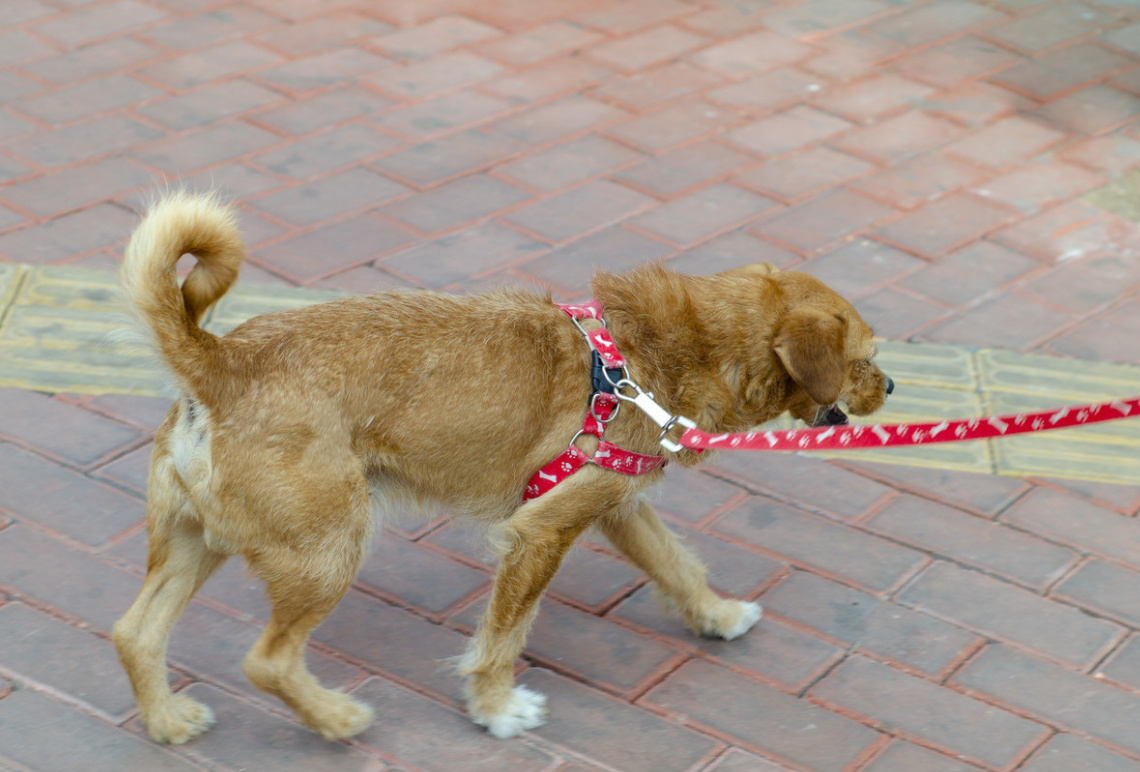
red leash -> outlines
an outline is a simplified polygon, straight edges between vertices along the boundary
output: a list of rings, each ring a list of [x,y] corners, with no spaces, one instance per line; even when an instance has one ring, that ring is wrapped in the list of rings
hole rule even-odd
[[[877,424],[833,426],[774,431],[712,434],[695,428],[686,429],[678,444],[691,449],[717,449],[779,451],[836,450],[929,444],[1001,437],[1025,433],[1081,426],[1140,415],[1140,396],[1091,405],[1067,407],[1040,412],[927,423],[886,425]]]

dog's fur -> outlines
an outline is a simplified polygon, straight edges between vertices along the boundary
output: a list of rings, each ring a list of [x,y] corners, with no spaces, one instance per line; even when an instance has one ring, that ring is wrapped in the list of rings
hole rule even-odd
[[[592,525],[650,577],[696,633],[730,639],[743,634],[760,618],[759,605],[719,597],[707,587],[704,566],[662,525],[643,493],[663,472],[631,477],[589,465],[542,497],[524,504],[520,496],[530,475],[563,450],[582,423],[590,390],[589,351],[578,330],[548,298],[509,289],[464,297],[402,290],[252,318],[221,339],[199,328],[198,321],[234,282],[244,255],[233,213],[210,197],[182,193],[159,202],[133,234],[120,276],[130,304],[181,394],[156,434],[148,484],[149,557],[146,581],[138,599],[114,629],[114,640],[135,691],[142,719],[155,740],[182,744],[208,728],[213,718],[209,708],[168,688],[164,662],[169,630],[202,583],[231,555],[241,555],[268,586],[273,615],[243,665],[252,683],[286,702],[306,724],[327,738],[345,738],[366,728],[371,710],[346,694],[322,688],[304,665],[305,640],[345,594],[369,548],[375,505],[434,503],[496,525],[504,552],[483,621],[459,667],[468,679],[469,716],[501,738],[542,724],[546,698],[514,684],[513,667],[544,591],[574,541]],[[857,415],[880,408],[889,382],[873,362],[873,334],[849,303],[808,275],[759,264],[709,277],[689,277],[654,266],[624,274],[597,273],[593,288],[633,378],[672,413],[686,415],[711,432],[743,430],[788,412],[810,423],[841,399]],[[634,452],[658,454],[658,428],[630,405],[607,429],[607,439]],[[188,252],[199,260],[179,289],[175,263]],[[683,450],[672,460],[690,466],[702,458]],[[582,439],[583,450],[593,452],[594,438]]]

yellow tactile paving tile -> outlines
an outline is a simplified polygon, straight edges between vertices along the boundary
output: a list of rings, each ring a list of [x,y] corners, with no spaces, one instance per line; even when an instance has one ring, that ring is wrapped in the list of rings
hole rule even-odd
[[[144,352],[108,336],[126,325],[113,272],[78,268],[0,265],[0,384],[45,392],[164,394],[163,377]],[[1063,405],[1095,402],[1140,394],[1140,367],[1046,357],[957,346],[880,341],[878,360],[899,386],[875,422],[905,423],[1040,410]],[[1103,425],[996,440],[820,455],[1017,476],[1043,476],[1140,484],[1140,422],[1139,418]],[[321,302],[343,296],[337,292],[248,285],[235,288],[206,317],[205,328],[222,334],[251,316]],[[790,419],[773,424],[790,428]]]

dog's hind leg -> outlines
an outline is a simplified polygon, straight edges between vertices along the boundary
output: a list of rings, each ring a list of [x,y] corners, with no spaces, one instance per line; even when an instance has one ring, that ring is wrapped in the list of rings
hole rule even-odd
[[[358,502],[333,523],[326,520],[320,533],[305,534],[297,540],[305,543],[281,544],[248,556],[252,570],[267,582],[268,593],[273,605],[271,617],[261,636],[245,658],[243,671],[255,686],[278,697],[293,709],[301,721],[328,739],[346,738],[362,731],[371,723],[373,713],[368,706],[341,692],[323,688],[305,665],[305,647],[311,631],[321,623],[347,592],[368,550],[371,533],[371,517],[366,490],[361,482]]]
[[[212,550],[207,546],[201,525],[193,519],[180,517],[177,510],[158,512],[154,510],[176,503],[165,499],[178,494],[169,492],[153,493],[148,503],[149,545],[148,568],[144,586],[134,604],[114,626],[113,637],[120,659],[129,676],[139,707],[140,717],[155,741],[181,744],[200,734],[213,724],[213,715],[210,709],[187,695],[172,693],[168,685],[165,657],[170,631],[193,596],[214,571],[221,566],[227,556]]]
[[[615,512],[599,520],[597,525],[610,542],[630,560],[649,575],[669,602],[682,614],[688,626],[698,634],[731,640],[746,633],[761,617],[761,607],[755,603],[722,598],[712,591],[707,583],[705,566],[665,527],[652,507],[644,498],[639,498],[631,509]]]

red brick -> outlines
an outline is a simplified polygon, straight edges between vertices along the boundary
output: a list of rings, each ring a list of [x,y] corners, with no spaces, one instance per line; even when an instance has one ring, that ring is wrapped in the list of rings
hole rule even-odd
[[[5,9],[5,15],[2,21],[4,26],[14,25],[49,15],[55,12],[53,8],[36,0],[10,0]]]
[[[1098,679],[1107,678],[1116,683],[1125,685],[1135,691],[1140,684],[1140,638],[1134,636],[1115,652],[1108,661],[1099,665],[1093,674]]]
[[[372,266],[360,266],[325,277],[316,282],[311,286],[356,294],[373,294],[399,288],[407,288],[413,286],[410,282],[404,280],[390,273],[376,269]]]
[[[670,197],[687,189],[710,182],[731,172],[748,166],[756,162],[755,158],[714,141],[705,141],[665,153],[619,172],[615,176],[659,196]]]
[[[895,164],[953,141],[963,134],[963,130],[949,122],[917,110],[913,110],[900,116],[849,134],[834,143],[840,149],[886,164]]]
[[[368,76],[366,80],[391,93],[410,99],[419,99],[449,91],[487,79],[501,72],[503,68],[491,61],[467,52],[456,52],[430,58],[416,63],[384,71],[379,74]]]
[[[817,251],[843,238],[857,233],[866,227],[892,214],[895,210],[887,206],[845,190],[837,190],[822,195],[791,208],[752,227],[753,232],[772,238],[805,253]]]
[[[0,479],[7,491],[2,503],[3,508],[18,518],[57,530],[87,544],[94,546],[142,519],[146,511],[141,502],[83,476],[24,452],[11,445],[0,445]],[[36,487],[27,485],[28,480],[38,480]]]
[[[839,184],[865,174],[875,168],[872,164],[826,147],[819,146],[787,157],[771,160],[735,176],[734,181],[786,201],[791,201]]]
[[[690,57],[696,63],[730,77],[742,77],[757,74],[801,61],[817,51],[813,47],[799,43],[772,32],[762,30],[712,46]]]
[[[818,106],[856,122],[869,123],[887,114],[918,104],[935,90],[929,87],[888,73],[879,75],[831,90],[815,101]]]
[[[1068,131],[1090,134],[1100,134],[1136,117],[1140,110],[1140,97],[1108,85],[1096,85],[1057,99],[1034,111],[1037,115]]]
[[[654,69],[609,78],[594,91],[595,96],[610,101],[615,101],[636,110],[643,110],[702,90],[722,82],[721,78],[684,61],[665,63]]]
[[[758,456],[746,453],[725,454],[716,461],[717,468],[728,472],[744,482],[749,489],[767,491],[779,499],[789,498],[810,508],[848,519],[858,518],[892,492],[888,487],[816,458],[795,455],[769,454]]]
[[[544,192],[550,192],[573,185],[608,171],[625,166],[644,157],[630,149],[595,135],[586,136],[523,157],[497,167],[496,172]]]
[[[495,130],[506,135],[533,145],[542,145],[565,136],[610,123],[626,116],[625,112],[605,104],[580,96],[575,96],[545,104],[537,108],[510,117],[495,124]]]
[[[244,41],[234,41],[162,61],[139,70],[141,74],[172,87],[182,89],[277,64],[283,60],[280,56],[267,50]]]
[[[957,306],[964,306],[1041,266],[1040,262],[1030,257],[986,241],[981,241],[945,256],[936,263],[902,279],[899,284],[945,303]],[[972,475],[971,482],[960,487],[963,492],[973,487]]]
[[[0,388],[0,399],[8,409],[0,417],[0,433],[25,444],[67,460],[78,466],[87,466],[117,449],[136,443],[142,438],[139,432],[91,412],[33,392],[10,388]]]
[[[28,135],[23,144],[31,151],[39,154],[43,157],[35,159],[40,163],[47,163],[53,165],[58,161],[45,153],[68,152],[50,147],[36,147],[44,143],[32,132],[39,129],[38,125],[30,121],[25,120],[11,113],[3,112],[0,116],[0,141],[6,142],[22,135]],[[99,150],[85,149],[78,151],[82,154],[90,153],[99,154]],[[74,134],[70,135],[61,135],[67,138],[62,142],[74,141]],[[106,122],[101,127],[106,132]],[[51,138],[46,142],[51,143]]]
[[[135,599],[142,584],[141,578],[106,563],[89,554],[23,526],[9,526],[0,533],[0,583],[20,597],[27,596],[70,615],[94,624],[97,629],[107,631]]]
[[[257,76],[275,86],[295,92],[305,92],[342,83],[354,83],[358,78],[387,69],[391,61],[372,53],[354,48],[343,48],[290,61],[259,72]],[[386,71],[382,77],[396,78],[398,70],[394,67],[390,72]]]
[[[972,134],[947,148],[947,152],[978,163],[997,168],[1037,155],[1065,138],[1065,134],[1022,117],[1011,117]]]
[[[695,637],[679,617],[666,611],[660,599],[651,587],[640,590],[611,614],[672,638],[679,645],[695,645],[703,656],[731,668],[757,674],[765,680],[793,693],[805,688],[842,657],[844,651],[835,645],[771,619],[765,619],[741,638],[731,641]]]
[[[611,698],[582,684],[536,668],[522,678],[523,683],[548,695],[550,710],[549,723],[532,732],[537,737],[568,748],[578,754],[603,761],[606,766],[634,772],[659,772],[688,770],[707,758],[721,745],[674,721]]]
[[[290,276],[303,281],[310,281],[329,273],[369,260],[415,240],[416,236],[412,231],[370,215],[361,215],[340,221],[274,244],[258,251],[259,259]]]
[[[1110,252],[1106,254],[1091,255],[1079,261],[1068,262],[1023,284],[1020,291],[1072,313],[1086,313],[1092,311],[1140,285],[1140,266],[1128,257]]]
[[[1059,153],[1065,158],[1099,171],[1105,172],[1115,177],[1130,171],[1140,164],[1140,142],[1122,134],[1113,134],[1091,138],[1067,146]]]
[[[1043,478],[1048,483],[1053,486],[1078,495],[1102,506],[1106,506],[1125,514],[1134,514],[1140,506],[1140,489],[1124,484],[1098,482],[1089,480],[1071,479]]]
[[[598,180],[573,189],[522,209],[509,215],[505,219],[551,242],[560,242],[628,217],[656,203],[654,199],[615,183],[605,180]]]
[[[365,88],[351,86],[289,101],[286,105],[257,113],[253,118],[258,122],[294,135],[306,134],[329,126],[365,116],[371,117],[380,115],[394,102],[390,99]]]
[[[0,66],[6,66],[29,59],[43,58],[56,53],[55,49],[47,45],[39,39],[18,29],[0,30]]]
[[[761,759],[760,758],[733,748],[715,762],[712,766],[708,768],[708,772],[786,772],[786,768]]]
[[[481,54],[511,66],[523,66],[578,50],[600,39],[600,35],[564,20],[554,20],[537,26],[515,35],[501,36],[478,45],[475,49]]]
[[[935,2],[923,5],[907,11],[889,16],[883,20],[870,25],[869,29],[876,34],[909,46],[922,45],[974,27],[989,24],[1008,17],[987,7],[972,2],[960,0],[935,0]]]
[[[25,218],[13,211],[5,207],[0,207],[0,231],[25,222]],[[26,233],[29,231],[21,231],[21,233]],[[0,239],[4,239],[1,235]]]
[[[358,581],[411,606],[420,608],[431,613],[439,613],[490,583],[488,576],[437,553],[393,536],[386,536],[375,541],[370,557],[366,560],[357,577]]]
[[[1090,81],[1100,80],[1131,65],[1133,60],[1091,43],[1086,42],[1048,53],[998,73],[993,79],[1039,100],[1050,99]]]
[[[878,757],[866,768],[865,772],[976,772],[976,767],[900,740],[892,743],[882,755]]]
[[[857,300],[855,306],[863,318],[876,320],[873,326],[876,335],[889,339],[907,340],[918,330],[926,326],[931,322],[947,314],[946,308],[888,287],[876,291]]]
[[[800,259],[795,254],[749,234],[741,230],[737,230],[703,243],[676,256],[668,261],[667,266],[680,272],[701,275],[709,275],[756,262],[771,262],[779,267],[785,267]]]
[[[912,210],[972,183],[979,181],[985,176],[981,169],[964,161],[938,153],[921,156],[903,164],[855,181],[849,187],[903,209]]]
[[[171,129],[187,129],[215,122],[257,108],[280,102],[283,98],[279,93],[243,80],[234,80],[204,87],[194,91],[151,103],[135,110],[137,114]]]
[[[546,245],[518,232],[493,223],[487,223],[420,244],[383,259],[378,266],[412,278],[428,286],[443,287],[473,275],[477,275],[498,267],[518,262],[521,257],[546,249]]]
[[[1115,47],[1134,55],[1140,54],[1140,24],[1131,24],[1113,30],[1098,37],[1102,40]]]
[[[125,423],[129,423],[152,432],[156,430],[165,418],[171,407],[172,398],[117,394],[105,394],[90,398],[84,403]]]
[[[693,6],[678,0],[625,0],[624,2],[616,3],[575,14],[571,18],[576,21],[611,35],[622,35],[650,25],[677,19],[693,12]]]
[[[878,738],[878,732],[766,686],[743,679],[727,670],[699,661],[686,664],[648,694],[643,701],[740,740],[771,755],[819,772],[837,772],[849,768]],[[732,710],[723,710],[725,704],[734,706]]]
[[[1083,607],[1118,620],[1133,627],[1140,627],[1140,606],[1138,602],[1140,586],[1140,574],[1096,559],[1089,561],[1054,590],[1053,594]]]
[[[829,36],[827,53],[813,58],[808,65],[812,72],[838,82],[846,82],[863,76],[875,70],[880,64],[905,52],[906,46],[891,40],[871,34],[864,29],[844,32]],[[809,0],[787,11],[793,14],[799,9],[817,8],[830,18],[836,18],[845,9],[856,7],[861,4],[865,7],[877,6],[881,10],[884,6],[877,0],[864,0],[860,3],[832,0]],[[770,16],[767,20],[769,25],[775,23]]]
[[[610,67],[628,72],[634,72],[679,56],[706,43],[707,38],[671,25],[664,25],[628,36],[593,46],[586,53],[592,59]]]
[[[70,84],[79,79],[97,77],[122,68],[139,65],[158,56],[160,52],[158,48],[129,36],[121,36],[109,40],[22,64],[21,69],[57,84]]]
[[[421,143],[395,153],[390,153],[371,164],[386,173],[419,186],[428,186],[456,176],[482,169],[518,152],[526,146],[513,139],[478,130],[469,130],[451,136],[444,140]]]
[[[360,168],[356,168],[283,190],[254,200],[248,205],[290,224],[309,225],[331,217],[372,207],[409,191],[406,187],[376,173]]]
[[[939,96],[926,103],[926,109],[932,114],[950,119],[971,127],[985,126],[1005,117],[1028,110],[1037,105],[1034,101],[1008,90],[987,82],[974,81],[950,91],[941,92]]]
[[[976,239],[1010,221],[1015,217],[1010,211],[987,203],[976,198],[959,193],[944,198],[879,229],[876,233],[890,242],[925,256],[935,257]]]
[[[113,75],[94,82],[87,82],[16,102],[15,107],[21,112],[51,124],[61,124],[87,117],[95,113],[112,110],[166,94],[161,90],[126,75]]]
[[[373,772],[379,768],[379,761],[362,753],[360,749],[329,742],[294,720],[284,719],[257,706],[236,699],[227,693],[203,684],[196,684],[185,690],[187,694],[210,706],[218,719],[217,725],[195,742],[193,748],[196,756],[207,759],[211,765],[222,764],[231,769],[284,769],[294,765],[303,769],[319,769],[331,772]]]
[[[358,592],[352,589],[313,636],[336,649],[366,663],[371,669],[383,671],[421,690],[425,689],[453,701],[459,699],[462,693],[462,680],[443,662],[461,654],[467,642],[466,636]],[[405,645],[414,640],[415,646]]]
[[[512,106],[506,101],[470,90],[463,90],[420,102],[404,109],[388,111],[376,118],[376,122],[386,128],[410,138],[421,139],[451,132],[464,127],[485,122],[510,110]]]
[[[68,165],[119,152],[136,145],[164,137],[164,132],[121,115],[113,114],[57,129],[38,133],[26,138],[7,143],[6,149],[43,166],[52,167]]]
[[[762,156],[776,156],[846,131],[852,126],[846,121],[810,107],[801,105],[729,132],[725,137],[730,141]]]
[[[1079,2],[1073,2],[1049,7],[1028,13],[1014,20],[987,29],[984,34],[991,38],[1028,52],[1037,52],[1083,35],[1093,30],[1112,24],[1117,19],[1113,14]]]
[[[83,769],[92,772],[120,772],[131,769],[144,769],[155,772],[190,772],[197,767],[125,731],[79,712],[35,691],[24,689],[12,693],[0,701],[0,754],[30,769]]]
[[[1023,772],[1067,772],[1078,769],[1093,770],[1100,772],[1140,772],[1140,764],[1103,748],[1068,734],[1058,734],[1022,768]]]
[[[169,15],[137,0],[119,0],[111,3],[99,5],[89,10],[74,11],[33,26],[37,33],[71,47],[77,47],[103,37],[133,29],[152,23]]]
[[[128,681],[122,677],[121,668],[113,645],[108,641],[17,603],[9,603],[0,608],[0,643],[4,651],[3,667],[8,672],[15,673],[21,681],[31,681],[48,689],[57,690],[109,716],[121,717],[135,706],[135,700]]]
[[[338,48],[345,45],[363,41],[363,39],[381,34],[391,28],[382,22],[352,13],[342,13],[335,16],[310,18],[302,24],[281,25],[257,36],[257,42],[292,56],[299,56]]]
[[[1125,749],[1133,754],[1140,753],[1140,740],[1135,731],[1135,723],[1132,718],[1140,708],[1140,698],[1108,684],[1018,651],[997,645],[988,648],[953,677],[955,685],[987,695],[1001,703],[1060,726],[1075,729],[1092,737]]]
[[[128,488],[140,497],[145,497],[147,486],[152,445],[148,444],[119,458],[113,462],[100,468],[92,474],[98,479],[109,480],[119,486]]]
[[[601,552],[587,548],[579,544],[568,555],[551,583],[549,590],[554,596],[594,611],[598,611],[630,593],[645,580],[639,570],[623,560]]]
[[[720,183],[670,201],[631,221],[632,225],[668,239],[678,244],[690,244],[707,238],[777,206],[772,200],[727,183]]]
[[[104,203],[47,220],[41,224],[0,235],[0,253],[18,262],[44,265],[59,261],[97,249],[119,244],[137,223],[137,216],[120,206]],[[0,428],[4,424],[0,418]],[[107,301],[114,302],[109,296]]]
[[[867,527],[943,556],[1003,575],[1039,591],[1043,591],[1061,576],[1078,559],[1078,555],[1072,551],[981,518],[970,516],[938,503],[910,497],[902,497],[894,501],[866,522]]]
[[[968,35],[931,48],[925,49],[900,59],[895,66],[898,72],[905,77],[940,88],[949,88],[958,86],[969,80],[994,72],[999,72],[1022,61],[1021,57],[993,43]]]
[[[1077,327],[1071,332],[1049,344],[1051,349],[1069,356],[1088,358],[1096,360],[1137,363],[1138,359],[1132,337],[1140,331],[1140,303],[1126,301],[1120,305],[1097,317]]]
[[[701,101],[675,103],[662,109],[625,122],[607,130],[609,134],[655,152],[659,152],[674,145],[723,128],[735,122],[735,116],[726,110]]]
[[[354,696],[372,705],[377,716],[374,724],[357,738],[357,742],[375,748],[386,756],[429,772],[526,772],[549,768],[553,760],[547,753],[522,742],[503,742],[481,731],[473,731],[469,718],[433,702],[418,694],[381,679],[371,679],[354,692]]]
[[[962,569],[945,563],[937,563],[909,586],[900,597],[900,601],[978,631],[982,634],[1028,648],[1050,658],[1079,667],[1087,667],[1102,657],[1123,636],[1122,628],[1104,620],[1090,617],[1073,608],[1039,596],[979,573]],[[1057,636],[1057,630],[1065,630],[1065,636]]]
[[[371,46],[398,58],[416,60],[499,36],[502,32],[490,26],[460,15],[440,17],[414,27],[402,29],[378,37],[371,41]]]
[[[691,523],[696,523],[721,508],[726,504],[744,495],[744,491],[740,488],[702,471],[678,468],[670,469],[663,482],[654,487],[660,497],[654,503],[659,509]]]
[[[502,96],[515,102],[534,102],[549,98],[567,95],[605,80],[612,73],[609,69],[583,59],[573,57],[553,60],[517,72],[513,72],[482,84],[481,89]]]
[[[999,293],[990,299],[923,333],[922,339],[946,343],[966,343],[1003,348],[1024,349],[1037,340],[1049,335],[1070,321],[1068,316],[1049,307],[1012,293]]]
[[[361,124],[351,124],[295,142],[285,147],[256,156],[251,161],[271,172],[301,180],[307,180],[344,166],[354,165],[387,151],[399,145],[399,141],[388,135]]]
[[[994,241],[1051,262],[1062,261],[1100,251],[1107,245],[1116,243],[1134,228],[1131,223],[1081,201],[1070,201],[1000,231],[992,237]]]
[[[978,637],[962,629],[874,596],[801,571],[794,571],[790,577],[760,598],[767,611],[814,628],[845,643],[935,675],[943,672],[979,642]]]
[[[860,23],[892,10],[888,4],[879,0],[808,0],[790,7],[778,9],[764,16],[765,26],[779,33],[800,39],[814,38],[834,31],[840,28]]]
[[[223,10],[196,14],[192,16],[176,19],[149,27],[142,35],[146,38],[167,47],[183,50],[190,50],[200,47],[203,41],[215,43],[230,39],[247,36],[281,24],[274,16],[240,5]]]
[[[810,691],[811,696],[885,724],[887,728],[925,741],[965,757],[996,767],[1007,767],[1040,741],[1048,731],[1045,727],[922,679],[907,675],[881,664],[853,656]]]
[[[661,242],[619,227],[610,226],[520,266],[521,271],[571,293],[587,291],[593,272],[591,265],[605,266],[609,271],[624,271],[659,259],[674,252],[675,248]]]
[[[759,497],[755,497],[717,519],[714,527],[716,532],[804,565],[812,566],[830,574],[875,590],[884,591],[923,565],[928,559],[920,553],[850,528]]]
[[[803,271],[815,276],[827,284],[830,288],[849,299],[862,295],[879,285],[926,264],[920,260],[879,242],[867,239],[856,239],[837,249],[812,260],[802,267]]]
[[[786,67],[708,92],[707,97],[715,102],[732,106],[746,112],[760,114],[788,107],[806,100],[813,94],[821,89],[822,79],[791,67]]]
[[[246,154],[267,148],[278,143],[280,139],[277,135],[242,123],[228,123],[210,127],[196,133],[183,135],[131,151],[130,156],[147,165],[167,173],[176,175],[194,171],[213,164],[231,160]]]

